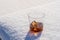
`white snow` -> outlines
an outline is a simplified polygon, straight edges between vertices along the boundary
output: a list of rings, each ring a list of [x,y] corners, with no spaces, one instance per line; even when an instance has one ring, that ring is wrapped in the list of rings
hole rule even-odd
[[[13,12],[15,12],[19,10],[29,8],[37,6],[41,5],[39,6],[50,3],[50,2],[57,1],[55,0],[0,0],[0,15],[9,14]]]
[[[44,24],[44,29],[40,38],[36,39],[39,40],[60,40],[59,36],[60,38],[60,0],[56,0],[58,1],[52,2],[50,3],[42,6],[34,7],[30,6],[33,8],[23,9],[16,12],[10,13],[12,14],[7,14],[0,16],[0,22],[3,24],[0,24],[4,27],[3,28],[9,29],[7,30],[4,29],[6,33],[10,35],[11,36],[11,40],[13,39],[13,40],[17,39],[18,40],[24,40],[24,39],[26,36],[29,30],[29,23],[27,15],[29,13],[32,11],[36,11],[39,10],[43,12],[44,14],[45,12],[44,22],[43,20]],[[38,0],[37,2],[36,6],[38,4]],[[22,7],[21,5],[20,9]],[[22,0],[18,0],[20,1]],[[27,1],[29,0],[25,1],[27,2]],[[16,1],[17,0],[15,0],[15,1]],[[23,0],[23,1],[24,1],[25,0]],[[35,0],[35,2],[36,2],[36,1]],[[12,3],[13,3],[13,2],[12,1]],[[27,3],[27,4],[28,4],[29,3]],[[32,3],[32,5],[33,5],[33,4]],[[12,4],[12,6],[13,6],[13,5]],[[18,10],[18,7],[17,8]]]

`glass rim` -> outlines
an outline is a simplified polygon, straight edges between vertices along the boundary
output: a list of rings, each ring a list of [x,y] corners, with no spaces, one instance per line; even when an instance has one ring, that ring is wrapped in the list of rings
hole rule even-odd
[[[33,17],[34,15],[36,16],[36,14],[34,14],[34,11],[33,12],[30,12],[27,14],[28,17],[30,17],[30,18],[35,18],[35,19],[44,18],[45,17],[45,13],[44,13],[40,11],[40,12],[38,12],[36,11],[36,13],[42,14],[42,16],[38,15],[37,16],[39,16],[39,17]],[[33,14],[31,15],[31,14]],[[33,16],[32,15],[33,15]]]

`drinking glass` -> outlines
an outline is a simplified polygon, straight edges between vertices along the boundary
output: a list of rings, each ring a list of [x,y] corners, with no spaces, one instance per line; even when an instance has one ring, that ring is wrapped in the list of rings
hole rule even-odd
[[[38,34],[42,32],[43,30],[44,17],[45,15],[43,12],[39,11],[32,11],[28,14],[29,26],[31,35],[38,36]]]

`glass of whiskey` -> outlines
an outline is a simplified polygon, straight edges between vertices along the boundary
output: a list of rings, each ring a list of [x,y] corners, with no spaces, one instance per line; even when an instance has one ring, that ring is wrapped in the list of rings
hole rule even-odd
[[[32,11],[34,12],[30,12],[28,15],[29,23],[29,27],[30,31],[29,31],[31,35],[37,36],[37,35],[43,31],[43,23],[44,13],[43,13],[39,11]]]

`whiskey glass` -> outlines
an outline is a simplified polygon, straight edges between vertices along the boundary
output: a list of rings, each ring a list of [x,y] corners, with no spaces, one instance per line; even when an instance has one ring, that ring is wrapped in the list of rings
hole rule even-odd
[[[37,35],[43,31],[43,29],[44,18],[45,14],[43,12],[39,11],[31,11],[28,15],[29,24],[30,34],[35,36],[39,36]]]

